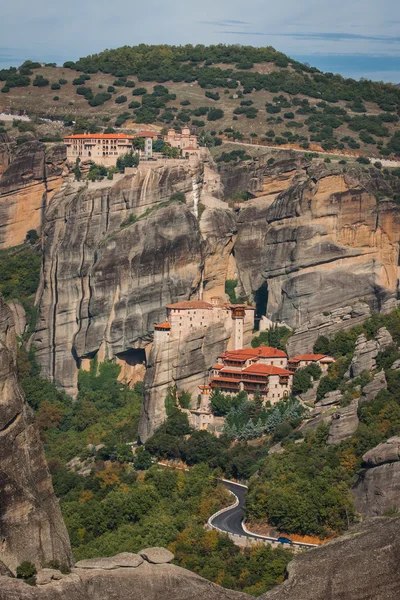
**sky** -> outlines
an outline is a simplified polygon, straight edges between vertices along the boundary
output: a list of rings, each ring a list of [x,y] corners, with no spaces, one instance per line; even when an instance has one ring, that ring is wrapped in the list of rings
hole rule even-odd
[[[323,70],[358,79],[362,77],[400,83],[400,0],[286,0],[282,2],[275,0],[114,0],[102,3],[97,0],[70,0],[66,3],[59,0],[11,0],[3,4],[0,21],[0,68],[20,65],[26,58],[59,64],[109,48],[142,43],[153,44],[214,44],[219,43],[261,46],[272,46],[291,57]]]

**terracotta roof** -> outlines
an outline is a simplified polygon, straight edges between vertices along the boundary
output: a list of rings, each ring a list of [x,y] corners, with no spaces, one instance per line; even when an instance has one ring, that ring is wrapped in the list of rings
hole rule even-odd
[[[113,134],[77,134],[66,136],[65,135],[64,139],[134,139],[134,135],[129,135],[118,133]]]
[[[261,346],[257,348],[249,348],[232,351],[228,351],[219,356],[223,357],[228,359],[233,358],[247,357],[258,358],[287,358],[287,354],[283,351],[276,348],[269,347],[265,346]]]
[[[212,309],[212,305],[210,303],[200,300],[191,300],[189,301],[184,301],[171,304],[167,305],[168,310],[169,309]]]
[[[213,366],[212,369],[216,369],[219,370],[223,368],[223,365],[221,364],[217,364]]]
[[[214,383],[223,382],[231,383],[236,385],[237,383],[237,386],[240,382],[241,381],[229,378],[217,377],[218,378],[213,378],[210,383]],[[240,373],[239,374],[240,376]]]
[[[156,330],[158,328],[166,329],[170,329],[171,327],[168,321],[158,324],[156,324],[155,326]]]
[[[199,385],[199,387],[198,385],[199,389],[210,389],[210,386],[208,385]]]
[[[135,135],[137,137],[162,137],[162,135],[161,134],[154,131],[138,131],[140,132],[136,132]]]
[[[278,375],[285,376],[294,375],[291,371],[274,366],[262,364],[257,363],[246,368],[241,372],[244,374],[248,374],[271,375]]]
[[[308,353],[310,354],[305,354],[296,356],[292,358],[290,358],[290,362],[309,361],[317,361],[322,359],[327,358],[327,356],[323,354],[318,354]]]

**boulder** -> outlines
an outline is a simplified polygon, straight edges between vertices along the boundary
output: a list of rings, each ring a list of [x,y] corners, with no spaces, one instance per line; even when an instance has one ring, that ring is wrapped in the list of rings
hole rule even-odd
[[[394,370],[399,370],[400,368],[400,359],[398,359],[392,364],[391,369]]]
[[[155,547],[153,548],[147,548],[139,552],[140,556],[141,556],[150,563],[155,564],[159,564],[170,563],[174,558],[173,553],[166,549],[161,547]]]
[[[75,565],[75,569],[97,569],[110,570],[123,567],[135,568],[139,566],[143,563],[143,559],[141,555],[125,552],[112,557],[105,557],[80,560]]]
[[[387,384],[384,370],[382,370],[375,374],[372,381],[364,387],[362,391],[363,395],[361,401],[369,402],[373,400],[382,389],[387,389]]]
[[[362,458],[367,467],[373,467],[387,463],[392,462],[400,461],[400,436],[394,436],[365,453]]]
[[[358,407],[358,399],[355,399],[347,406],[336,411],[333,416],[329,431],[327,442],[327,445],[334,445],[338,444],[342,441],[351,437],[358,427],[359,421],[357,413]]]
[[[360,513],[365,516],[376,516],[381,515],[386,511],[393,509],[400,509],[400,436],[395,436],[380,444],[363,455],[363,462],[366,468],[360,471],[357,482],[353,485],[353,492],[355,499],[355,506]]]
[[[394,462],[383,464],[373,468],[368,468],[360,471],[358,478],[353,487],[353,494],[357,511],[366,517],[382,516],[386,511],[394,510],[398,512],[400,509],[400,462]]]

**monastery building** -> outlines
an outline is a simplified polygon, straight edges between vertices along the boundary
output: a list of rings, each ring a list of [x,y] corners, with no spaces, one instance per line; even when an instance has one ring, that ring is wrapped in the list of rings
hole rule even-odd
[[[311,354],[305,354],[292,357],[288,362],[288,368],[293,372],[300,368],[306,367],[311,364],[318,364],[324,374],[328,369],[329,365],[335,362],[334,358],[330,356],[322,354]]]
[[[78,157],[82,160],[93,160],[93,162],[107,166],[115,166],[118,157],[131,152],[133,148],[133,142],[134,136],[120,133],[106,134],[86,134],[86,133],[67,136],[63,139],[67,149],[67,161],[75,162]]]
[[[258,348],[242,349],[224,353],[219,357],[218,362],[211,370],[209,385],[211,389],[217,388],[222,392],[234,395],[244,390],[250,398],[254,398],[255,394],[259,394],[264,402],[268,401],[273,405],[291,394],[293,373],[287,369],[288,358],[284,351],[274,348],[262,346]]]

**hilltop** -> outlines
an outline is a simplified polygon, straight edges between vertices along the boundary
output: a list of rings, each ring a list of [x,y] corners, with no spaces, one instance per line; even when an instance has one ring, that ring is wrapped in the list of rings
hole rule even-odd
[[[30,115],[63,120],[66,126],[94,131],[110,127],[139,128],[145,123],[157,128],[190,126],[200,133],[208,130],[232,139],[252,139],[276,146],[291,143],[296,147],[330,151],[346,151],[378,157],[400,155],[400,90],[397,86],[364,80],[357,81],[328,73],[298,62],[270,47],[260,48],[233,45],[201,46],[150,46],[142,45],[108,50],[57,66],[26,61],[18,68],[0,70],[1,91],[0,108],[5,112],[25,112]]]

